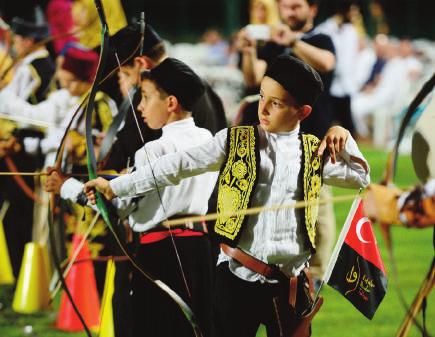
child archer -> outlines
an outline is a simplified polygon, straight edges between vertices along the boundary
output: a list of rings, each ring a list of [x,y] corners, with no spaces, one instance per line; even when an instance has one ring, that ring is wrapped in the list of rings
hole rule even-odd
[[[222,130],[211,140],[202,145],[164,156],[130,174],[108,181],[100,178],[87,182],[84,189],[90,202],[95,203],[95,189],[101,192],[107,199],[131,197],[152,193],[158,187],[177,185],[185,179],[207,172],[220,170],[217,211],[223,213],[237,211],[260,206],[268,207],[301,200],[318,201],[321,182],[345,187],[356,188],[366,187],[369,182],[369,166],[348,131],[338,126],[330,128],[322,141],[313,136],[299,133],[299,123],[310,114],[312,105],[323,89],[320,77],[310,66],[291,56],[281,54],[269,67],[261,83],[258,114],[261,125],[252,127],[241,126]],[[315,231],[317,207],[310,203],[301,211],[286,209],[249,216],[222,216],[216,221],[214,232],[222,241],[215,282],[213,312],[214,336],[255,336],[260,322],[267,326],[268,336],[278,336],[281,328],[289,329],[294,323],[288,315],[277,315],[277,303],[286,308],[288,313],[296,309],[299,315],[310,305],[303,305],[304,298],[299,295],[296,303],[288,303],[289,299],[294,298],[302,292],[290,288],[288,279],[296,276],[300,285],[295,289],[302,289],[307,277],[303,271],[312,252],[315,248]],[[326,147],[330,155],[323,155]]]

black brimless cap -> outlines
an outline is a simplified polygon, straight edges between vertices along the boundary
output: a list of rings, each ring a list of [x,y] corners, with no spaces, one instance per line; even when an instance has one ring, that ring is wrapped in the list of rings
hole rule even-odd
[[[140,55],[140,44],[142,36],[140,24],[132,24],[127,26],[120,30],[110,38],[110,44],[116,48],[117,53],[120,60],[130,59]],[[147,56],[147,52],[155,46],[163,41],[157,33],[150,25],[146,25],[144,34],[143,49],[143,53]],[[135,50],[137,51],[133,54]]]
[[[23,19],[19,17],[13,17],[11,24],[11,30],[16,34],[28,38],[32,38],[41,40],[49,36],[49,30],[48,25],[44,24],[37,24]]]
[[[201,79],[191,68],[181,61],[173,58],[167,58],[150,71],[151,78],[167,93],[176,97],[181,105],[187,110],[190,111],[198,100],[204,93],[205,87]]]
[[[312,106],[318,97],[323,91],[323,83],[318,73],[310,66],[299,59],[289,55],[284,54],[279,56],[271,62],[266,71],[265,76],[272,78],[280,84],[291,96],[295,98],[298,104]]]

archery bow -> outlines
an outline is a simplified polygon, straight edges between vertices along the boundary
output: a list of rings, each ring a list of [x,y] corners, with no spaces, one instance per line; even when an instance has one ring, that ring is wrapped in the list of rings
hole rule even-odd
[[[102,28],[100,58],[99,63],[93,84],[90,92],[87,106],[85,112],[87,161],[88,171],[90,180],[96,178],[96,171],[97,167],[91,131],[92,125],[92,113],[99,80],[102,76],[104,64],[109,42],[109,37],[108,28],[101,0],[94,0],[95,5],[99,16]],[[159,280],[155,280],[150,274],[141,269],[131,256],[127,252],[123,244],[115,232],[110,219],[108,208],[100,193],[97,192],[97,206],[103,218],[122,251],[128,258],[134,267],[147,279],[153,283],[169,295],[172,300],[181,308],[183,313],[191,325],[196,336],[202,336],[194,315],[192,311],[182,298],[165,284]]]
[[[430,79],[426,82],[410,104],[401,122],[398,134],[392,150],[391,151],[388,157],[383,180],[380,185],[393,185],[393,181],[396,173],[398,157],[398,150],[406,129],[417,111],[419,106],[427,96],[433,89],[435,84],[435,72]],[[406,320],[412,320],[418,329],[424,334],[426,334],[425,327],[421,325],[414,315],[406,301],[399,284],[396,259],[393,253],[390,224],[381,223],[380,226],[383,237],[387,247],[388,253],[392,268],[392,272],[396,282],[396,288],[399,299],[407,314],[405,321],[402,326],[406,323]],[[398,335],[405,336],[404,331],[399,331]],[[435,257],[430,265],[434,268]]]

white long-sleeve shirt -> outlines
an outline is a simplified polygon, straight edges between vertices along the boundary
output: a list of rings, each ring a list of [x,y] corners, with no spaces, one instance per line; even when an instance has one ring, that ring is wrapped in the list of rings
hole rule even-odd
[[[41,139],[28,137],[23,140],[26,153],[35,154],[40,147],[42,152],[46,156],[45,165],[52,165],[54,162],[55,151],[58,147],[67,124],[67,120],[77,108],[79,103],[80,97],[76,96],[71,96],[66,89],[61,89],[50,94],[46,100],[40,103],[33,105],[20,98],[10,91],[6,90],[0,93],[0,113],[3,113],[15,116],[23,117],[33,121],[42,122],[47,123],[48,126],[45,133],[45,138]]]
[[[39,147],[44,155],[46,155],[45,166],[53,165],[55,154],[64,133],[73,115],[83,98],[79,96],[72,96],[67,89],[59,89],[49,95],[46,100],[34,105],[27,102],[8,90],[0,92],[0,113],[8,114],[26,118],[34,121],[48,123],[45,136],[42,140],[30,137],[24,138],[24,146],[27,153],[34,154],[38,151]],[[107,96],[107,100],[112,116],[116,115],[118,111],[115,102]],[[83,119],[78,127],[76,118],[72,125],[72,129],[76,129],[84,134],[84,123]]]
[[[297,216],[295,209],[289,208],[250,216],[238,244],[240,248],[259,259],[267,263],[277,264],[283,271],[297,275],[304,266],[310,253],[304,242],[303,227],[305,222]],[[218,171],[224,162],[227,151],[227,128],[217,133],[214,138],[200,146],[161,157],[154,162],[152,172],[149,166],[143,166],[133,173],[116,178],[110,182],[111,187],[116,195],[121,197],[145,195],[155,190],[155,179],[160,187],[176,185],[186,178],[210,171]],[[301,168],[302,152],[302,144],[298,136],[299,128],[289,132],[276,134],[265,132],[266,144],[260,151],[260,165],[257,186],[252,197],[251,207],[287,204],[303,199],[303,187],[298,185],[298,176]],[[336,164],[332,164],[329,158],[325,161],[323,172],[324,183],[353,188],[367,187],[370,179],[368,174],[360,164],[350,161],[350,155],[361,159],[367,164],[353,139],[350,135],[348,140]],[[228,259],[231,271],[239,277],[248,281],[263,280],[262,276],[244,267],[221,252],[218,263]]]
[[[129,214],[129,223],[134,231],[141,232],[149,230],[175,214],[206,214],[208,207],[208,200],[213,190],[218,174],[214,172],[209,172],[183,180],[179,185],[160,188],[161,204],[157,191],[152,192],[135,201],[128,197],[115,199],[114,203],[121,217]],[[207,130],[196,126],[192,118],[173,122],[163,127],[162,134],[160,138],[145,145],[146,153],[143,147],[135,153],[135,163],[138,170],[148,165],[147,154],[151,163],[164,155],[179,152],[204,143],[212,139],[212,134]],[[70,178],[63,185],[61,191],[62,198],[76,201],[78,195],[83,189],[83,184],[74,179]]]
[[[336,55],[336,64],[330,90],[331,95],[338,97],[350,96],[355,93],[357,84],[355,78],[355,63],[358,55],[359,41],[358,35],[356,30],[352,23],[345,23],[340,26],[333,16],[316,27],[316,31],[322,32],[330,36],[334,44]]]

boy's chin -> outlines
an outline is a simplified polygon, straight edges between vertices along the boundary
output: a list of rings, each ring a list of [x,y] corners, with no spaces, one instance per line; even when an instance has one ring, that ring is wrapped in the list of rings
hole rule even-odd
[[[289,128],[277,127],[269,125],[267,125],[260,123],[260,127],[265,131],[269,132],[270,133],[276,133],[289,132],[294,130],[296,128],[287,127]]]
[[[272,133],[275,133],[280,131],[277,131],[275,127],[274,127],[269,124],[270,125],[266,124],[260,123],[260,127],[265,131]]]

